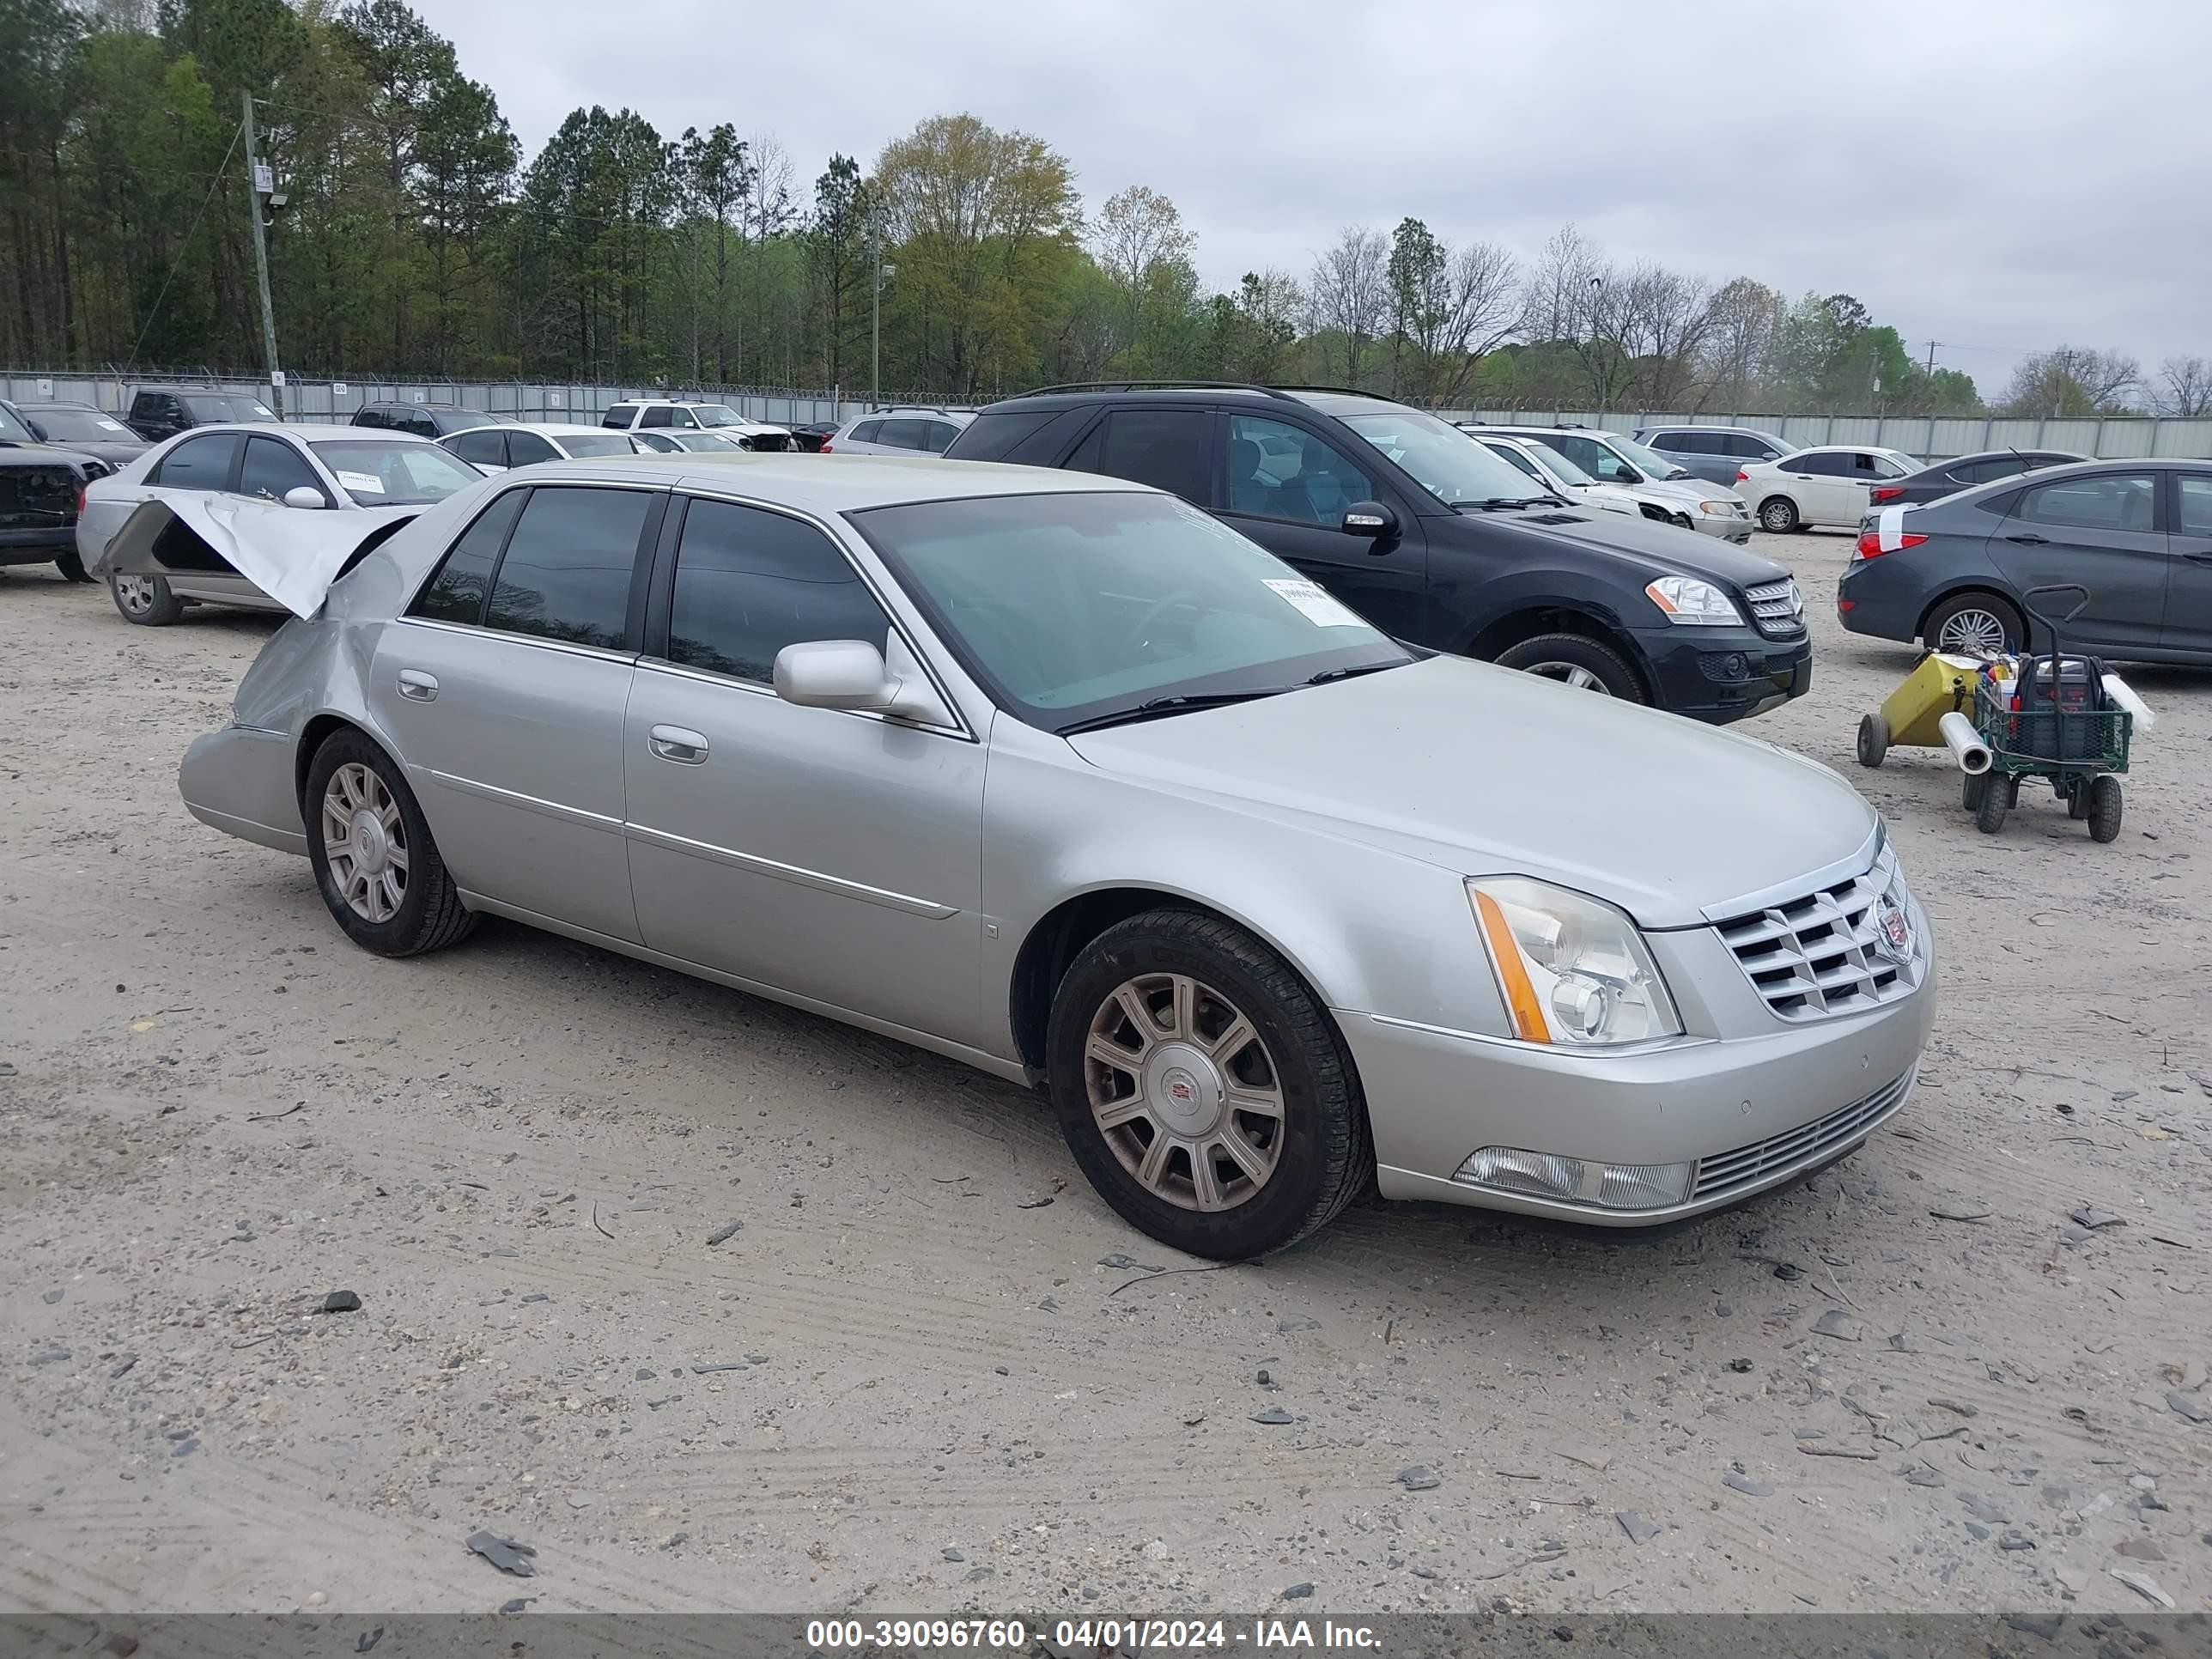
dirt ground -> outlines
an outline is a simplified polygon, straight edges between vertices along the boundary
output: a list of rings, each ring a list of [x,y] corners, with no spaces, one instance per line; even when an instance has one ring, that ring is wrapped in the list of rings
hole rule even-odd
[[[2045,796],[1982,837],[1939,753],[1906,750],[1871,775],[1850,763],[1852,727],[1910,664],[1909,650],[1841,635],[1829,605],[1846,538],[1760,538],[1808,588],[1818,650],[1814,693],[1751,729],[1850,772],[1883,812],[1939,933],[1942,1007],[1922,1088],[1896,1125],[1814,1183],[1658,1238],[1589,1237],[1447,1208],[1373,1205],[1265,1265],[1199,1273],[1119,1223],[1082,1182],[1037,1098],[919,1052],[518,927],[492,923],[460,950],[398,964],[355,950],[326,917],[304,864],[199,828],[178,804],[173,772],[187,740],[217,724],[270,620],[201,610],[166,631],[126,626],[101,590],[20,569],[0,578],[0,1609],[410,1609],[665,1610],[1135,1612],[1290,1610],[2061,1608],[2212,1608],[2212,674],[2133,672],[2161,720],[2139,743],[2122,839],[2099,848]],[[536,1577],[507,1577],[463,1544],[479,1528],[534,1545]],[[313,1311],[343,1289],[359,1311]]]

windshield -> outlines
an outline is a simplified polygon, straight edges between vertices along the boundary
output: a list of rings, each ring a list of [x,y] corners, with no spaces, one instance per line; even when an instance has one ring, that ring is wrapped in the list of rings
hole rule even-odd
[[[37,442],[35,436],[4,407],[0,407],[0,439],[23,443]]]
[[[850,515],[966,665],[1009,711],[1028,724],[1058,732],[1170,699],[1261,695],[1302,687],[1321,673],[1401,665],[1413,658],[1315,585],[1213,518],[1164,495],[1115,492],[1031,495],[952,500],[872,509]]]
[[[1563,453],[1550,445],[1535,440],[1526,440],[1527,446],[1534,452],[1540,461],[1562,483],[1578,488],[1595,484],[1598,481]]]
[[[356,504],[366,507],[417,506],[436,501],[485,476],[434,444],[365,438],[311,441],[312,449]]]
[[[187,394],[181,399],[198,423],[241,422],[276,422],[277,417],[268,406],[251,396],[220,394]]]
[[[713,404],[694,405],[692,410],[702,428],[715,428],[738,426],[744,423],[739,416],[726,406]]]
[[[726,453],[742,447],[735,437],[705,432],[675,432],[668,434],[679,447],[686,451]]]
[[[52,441],[88,442],[137,442],[136,434],[117,420],[96,410],[61,408],[40,408],[32,416]]]
[[[1653,478],[1664,480],[1686,475],[1686,471],[1677,460],[1648,447],[1616,434],[1608,434],[1607,441],[1613,447]]]
[[[1540,489],[1530,479],[1468,434],[1432,416],[1407,408],[1380,412],[1343,415],[1339,417],[1366,442],[1397,465],[1437,498],[1449,505],[1477,505],[1493,501],[1525,501]]]
[[[626,433],[562,434],[553,440],[569,458],[593,458],[636,453],[636,448]]]

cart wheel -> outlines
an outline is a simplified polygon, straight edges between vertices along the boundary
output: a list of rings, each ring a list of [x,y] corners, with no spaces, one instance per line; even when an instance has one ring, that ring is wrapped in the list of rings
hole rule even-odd
[[[2013,789],[2008,786],[2014,781],[1985,776],[1975,781],[1982,784],[1976,806],[1976,824],[1984,834],[1995,835],[2001,831],[2013,801]]]
[[[1877,769],[1882,764],[1890,740],[1890,732],[1886,720],[1880,713],[1870,713],[1863,716],[1857,728],[1856,743],[1856,758],[1863,768]]]
[[[1966,811],[1972,812],[1978,810],[1987,787],[1988,776],[1984,775],[1965,775],[1962,778],[1962,805]]]
[[[2105,775],[2096,778],[2087,792],[2090,831],[2093,840],[2101,843],[2112,842],[2120,832],[2124,808],[2122,787],[2118,776]]]
[[[2087,819],[2091,814],[2094,781],[2076,780],[2069,785],[2065,796],[2069,818],[2075,820]]]

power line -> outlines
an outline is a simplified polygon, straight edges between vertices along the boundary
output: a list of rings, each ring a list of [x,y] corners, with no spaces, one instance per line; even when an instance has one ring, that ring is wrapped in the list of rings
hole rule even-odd
[[[136,364],[138,351],[158,313],[216,191],[222,183],[223,173],[220,169],[213,179],[159,293],[125,366],[126,371]],[[221,168],[227,169],[231,156],[235,151],[243,125],[234,129],[230,144],[227,149]]]

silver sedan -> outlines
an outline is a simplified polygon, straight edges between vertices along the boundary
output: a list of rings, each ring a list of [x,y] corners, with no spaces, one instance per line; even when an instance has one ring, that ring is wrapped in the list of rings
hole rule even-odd
[[[569,463],[485,481],[424,512],[274,637],[239,688],[231,724],[195,742],[180,772],[185,802],[207,824],[309,860],[330,913],[360,945],[395,957],[459,943],[489,913],[860,1024],[1046,1090],[1079,1165],[1120,1214],[1164,1242],[1218,1259],[1255,1256],[1317,1228],[1363,1189],[1622,1225],[1664,1220],[1728,1205],[1842,1157],[1904,1103],[1932,1018],[1931,938],[1874,811],[1835,773],[1759,742],[1472,661],[1409,653],[1238,533],[1164,493],[1104,478],[967,462],[696,454]]]

